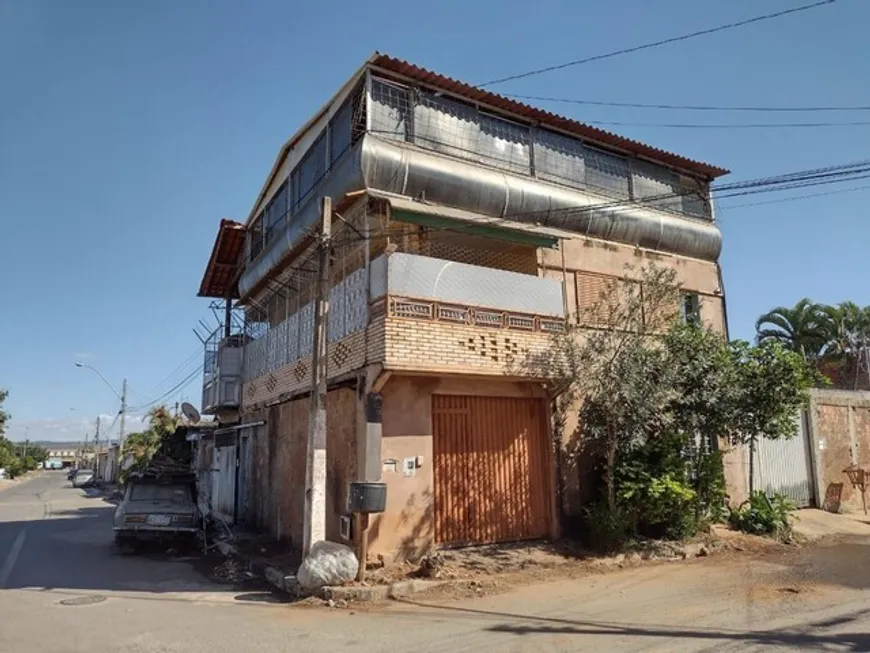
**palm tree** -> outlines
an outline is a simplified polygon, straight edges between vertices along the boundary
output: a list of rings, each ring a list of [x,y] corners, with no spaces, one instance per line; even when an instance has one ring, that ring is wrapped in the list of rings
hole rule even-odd
[[[826,356],[841,357],[855,355],[868,342],[868,309],[863,309],[853,302],[845,301],[835,306],[822,306],[822,326],[826,341],[824,352]]]
[[[759,317],[756,323],[756,339],[759,343],[770,340],[778,341],[790,350],[801,353],[806,359],[815,359],[819,357],[826,343],[826,335],[823,325],[825,321],[821,307],[807,298],[803,298],[792,308],[779,306]]]

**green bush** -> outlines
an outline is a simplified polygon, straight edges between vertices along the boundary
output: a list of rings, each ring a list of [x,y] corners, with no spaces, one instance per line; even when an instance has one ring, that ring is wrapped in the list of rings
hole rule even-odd
[[[632,535],[632,521],[631,516],[618,506],[611,510],[605,501],[594,504],[585,510],[587,543],[593,550],[603,553],[611,553],[623,548]]]
[[[743,532],[758,535],[769,535],[788,542],[792,536],[792,512],[795,508],[795,504],[782,494],[777,494],[770,498],[762,491],[754,491],[749,499],[730,511],[729,522],[732,527]]]
[[[646,443],[622,458],[617,469],[617,497],[619,506],[631,517],[632,526],[636,535],[644,537],[675,539],[684,539],[697,534],[701,517],[706,514],[706,509],[698,508],[701,495],[691,477],[691,466],[686,444],[680,436],[673,434],[665,434]],[[708,488],[702,487],[705,497],[710,493]]]
[[[727,521],[729,514],[726,501],[727,495],[727,488],[724,475],[723,454],[717,450],[699,454],[694,461],[692,474],[697,495],[695,502],[695,513],[700,527],[707,526],[711,523]]]

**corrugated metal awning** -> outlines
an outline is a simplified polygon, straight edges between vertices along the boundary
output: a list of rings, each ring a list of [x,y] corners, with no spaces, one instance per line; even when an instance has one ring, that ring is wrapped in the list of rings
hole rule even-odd
[[[369,196],[388,201],[392,208],[392,217],[400,221],[411,222],[437,228],[456,229],[461,225],[462,232],[498,238],[515,242],[521,242],[542,247],[556,247],[560,239],[577,239],[583,237],[579,233],[499,218],[441,205],[431,204],[413,200],[407,197],[370,189]]]

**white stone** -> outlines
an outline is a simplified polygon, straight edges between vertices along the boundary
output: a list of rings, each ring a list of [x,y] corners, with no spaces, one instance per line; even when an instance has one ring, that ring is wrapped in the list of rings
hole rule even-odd
[[[297,573],[297,579],[300,587],[308,591],[316,590],[326,586],[338,586],[355,579],[359,568],[359,563],[357,557],[351,549],[341,544],[327,541],[319,541],[312,546],[310,554],[305,558]]]

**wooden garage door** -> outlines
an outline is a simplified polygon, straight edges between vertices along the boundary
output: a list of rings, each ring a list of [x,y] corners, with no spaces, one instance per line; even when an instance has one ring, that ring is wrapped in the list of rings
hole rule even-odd
[[[549,531],[550,497],[550,464],[544,402],[537,399],[433,395],[433,456],[435,491],[435,537],[439,544],[455,545],[492,543],[545,537]]]

